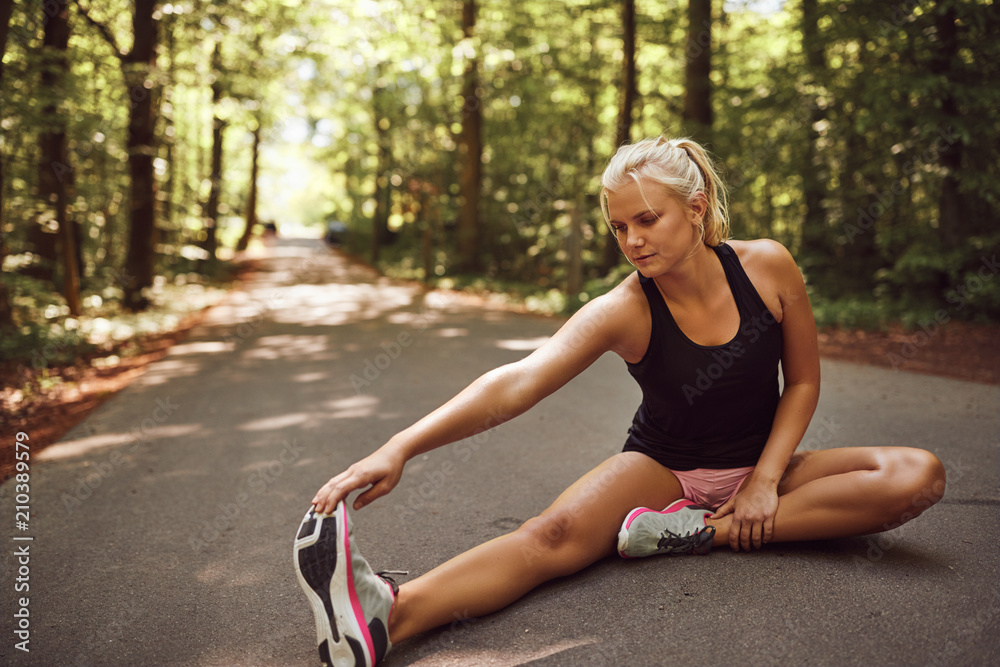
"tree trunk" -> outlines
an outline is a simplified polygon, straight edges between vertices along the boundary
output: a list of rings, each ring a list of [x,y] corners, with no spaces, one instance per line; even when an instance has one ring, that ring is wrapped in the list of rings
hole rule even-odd
[[[711,0],[689,0],[688,9],[688,30],[685,54],[685,94],[683,115],[684,125],[689,135],[701,143],[710,141],[712,120],[711,97],[710,64],[712,23]]]
[[[480,270],[480,231],[479,208],[482,174],[482,110],[479,96],[478,61],[479,55],[477,51],[473,56],[466,56],[463,86],[462,126],[459,153],[462,169],[459,181],[461,206],[459,214],[457,235],[458,271],[465,273],[473,273]],[[462,19],[463,38],[471,42],[474,38],[476,19],[476,9],[475,0],[464,0]]]
[[[175,122],[176,100],[174,99],[176,92],[174,73],[176,62],[176,48],[174,32],[176,22],[173,14],[165,15],[164,29],[166,53],[170,61],[166,74],[165,88],[162,92],[164,104],[161,109],[169,109],[169,113],[161,112],[164,125],[161,140],[165,146],[166,175],[163,187],[163,193],[160,197],[160,225],[158,230],[158,239],[161,244],[170,245],[175,241],[174,206],[178,169],[175,150],[176,136],[176,126]]]
[[[938,203],[939,229],[945,250],[950,250],[959,247],[966,236],[963,229],[965,221],[963,199],[959,191],[959,173],[961,169],[963,146],[961,141],[946,142],[938,153],[938,163],[942,167],[943,175]],[[930,66],[931,71],[950,82],[952,78],[953,62],[959,50],[956,9],[953,2],[938,1],[934,20],[937,37],[937,48]],[[950,87],[941,100],[941,114],[947,119],[944,124],[949,129],[954,128],[960,120],[960,113]],[[951,285],[946,277],[943,284]]]
[[[44,22],[43,55],[45,66],[42,71],[41,79],[42,89],[46,92],[45,103],[41,111],[41,124],[44,129],[39,138],[41,160],[39,164],[38,185],[39,198],[47,212],[54,209],[58,232],[61,260],[62,291],[72,315],[80,316],[81,309],[75,237],[67,215],[68,202],[66,181],[71,175],[66,149],[66,118],[59,108],[59,99],[65,92],[65,82],[69,66],[66,52],[69,36],[68,8],[65,3],[56,5],[56,12],[44,6],[41,13]]]
[[[421,253],[423,272],[423,284],[429,284],[434,274],[433,239],[434,233],[434,217],[429,209],[432,198],[429,194],[429,186],[425,183],[421,183],[418,198],[420,209],[421,241]]]
[[[252,134],[253,138],[250,180],[246,216],[246,227],[237,244],[237,251],[243,251],[247,248],[257,223],[257,195],[258,163],[261,131],[260,120],[256,119]]]
[[[637,94],[636,85],[635,46],[635,0],[622,0],[623,47],[623,63],[621,100],[616,135],[615,149],[630,142],[633,110]],[[622,259],[616,237],[605,227],[603,254],[601,268],[604,273],[609,272]]]
[[[825,119],[826,114],[818,105],[818,100],[814,96],[809,117],[809,126],[806,130],[804,165],[802,172],[804,201],[806,209],[803,217],[801,233],[800,261],[806,273],[811,279],[823,282],[830,267],[832,241],[823,204],[826,197],[826,170],[818,149],[819,133],[815,128],[817,123]],[[823,44],[819,34],[817,0],[802,0],[802,46],[807,59],[808,78],[814,86],[825,79],[826,64]]]
[[[218,114],[223,95],[221,49],[221,43],[217,41],[214,48],[212,59],[212,68],[215,78],[212,84],[213,136],[211,155],[211,163],[210,190],[203,218],[205,237],[202,248],[208,253],[207,266],[212,268],[215,263],[218,243],[217,234],[219,205],[221,197],[223,162],[223,145],[226,123]]]
[[[390,178],[392,163],[391,141],[389,134],[389,122],[386,112],[387,105],[385,99],[386,92],[383,87],[377,85],[373,97],[373,114],[375,122],[377,153],[376,181],[374,194],[375,202],[375,209],[372,220],[372,236],[371,261],[373,265],[378,262],[382,246],[388,242],[390,237],[388,223],[391,193]],[[378,71],[381,79],[381,66]]]
[[[156,58],[157,26],[153,15],[157,0],[135,0],[133,19],[134,44],[130,52],[121,58],[129,93],[127,99],[131,100],[127,143],[131,184],[130,207],[130,227],[124,284],[124,306],[131,311],[143,310],[150,304],[141,291],[152,285],[154,272],[156,183],[153,162],[155,154],[155,86],[153,74]]]
[[[3,76],[3,58],[5,53],[10,21],[13,9],[13,0],[0,0],[0,86],[2,86]],[[0,329],[14,327],[13,314],[7,288],[2,276],[0,276]],[[3,159],[0,155],[0,265],[1,267],[7,254],[6,243],[3,203],[4,182],[3,178]]]

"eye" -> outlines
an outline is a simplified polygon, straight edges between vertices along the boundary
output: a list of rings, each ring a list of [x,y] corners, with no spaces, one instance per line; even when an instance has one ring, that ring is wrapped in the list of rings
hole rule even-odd
[[[623,224],[612,224],[611,227],[613,231],[617,234],[622,232],[625,230],[626,226]]]

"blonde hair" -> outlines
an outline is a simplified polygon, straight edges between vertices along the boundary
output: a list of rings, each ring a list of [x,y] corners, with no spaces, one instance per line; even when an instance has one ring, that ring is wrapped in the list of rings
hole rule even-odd
[[[655,138],[647,138],[632,144],[621,146],[612,158],[602,176],[601,205],[606,223],[610,224],[607,193],[615,191],[628,184],[630,179],[636,182],[645,203],[650,206],[643,187],[643,180],[647,179],[661,186],[671,195],[688,205],[699,192],[706,197],[707,207],[700,224],[702,241],[709,246],[716,246],[728,240],[730,233],[727,196],[725,185],[711,158],[701,145],[689,138],[669,139],[662,136]]]

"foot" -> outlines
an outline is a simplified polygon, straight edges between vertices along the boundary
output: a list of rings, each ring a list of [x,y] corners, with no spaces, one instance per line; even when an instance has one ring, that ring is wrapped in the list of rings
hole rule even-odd
[[[660,512],[645,507],[634,509],[626,517],[619,532],[618,551],[623,558],[641,557],[657,554],[707,554],[711,548],[715,527],[706,524],[706,517],[711,516],[713,512],[686,499],[679,499]]]
[[[381,661],[391,647],[388,635],[388,621],[398,590],[393,581],[375,574],[356,548],[346,507],[341,501],[332,514],[318,514],[312,509],[307,512],[300,526],[294,545],[294,562],[299,583],[310,602],[316,619],[317,642],[321,661],[328,666],[372,667]]]

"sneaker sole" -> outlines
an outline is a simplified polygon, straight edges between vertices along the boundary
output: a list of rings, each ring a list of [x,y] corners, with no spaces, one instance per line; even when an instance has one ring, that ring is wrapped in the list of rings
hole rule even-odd
[[[293,548],[293,560],[298,581],[311,605],[316,623],[317,644],[320,660],[330,667],[345,665],[373,667],[363,647],[365,633],[359,632],[357,621],[351,622],[352,614],[341,613],[345,607],[351,609],[349,591],[345,602],[344,592],[353,589],[350,575],[349,554],[338,548],[340,534],[346,538],[346,514],[341,503],[333,515],[321,515],[310,509],[302,520]]]

